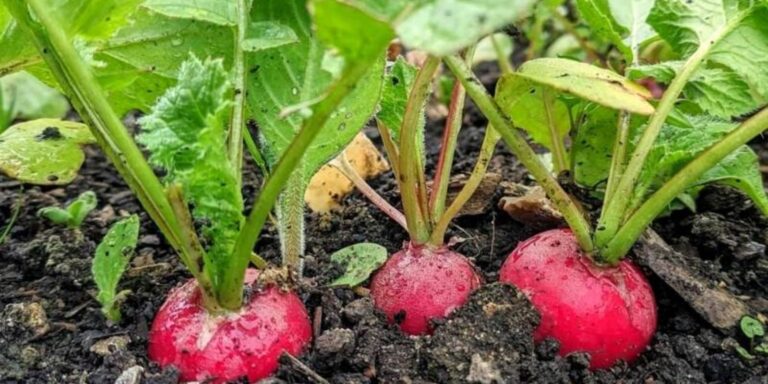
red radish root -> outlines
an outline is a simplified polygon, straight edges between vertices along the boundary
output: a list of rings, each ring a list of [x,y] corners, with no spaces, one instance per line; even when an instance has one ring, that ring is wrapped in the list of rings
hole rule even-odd
[[[608,368],[620,360],[631,362],[647,347],[655,331],[657,319],[655,300],[651,287],[639,269],[628,260],[623,260],[614,268],[599,267],[582,254],[572,232],[566,229],[557,229],[541,233],[521,243],[508,257],[501,269],[500,281],[514,285],[526,293],[541,315],[541,322],[534,335],[536,342],[551,337],[559,341],[561,346],[560,354],[565,355],[574,352],[588,352],[591,356],[591,369]]]
[[[279,358],[283,351],[296,355],[302,352],[311,339],[311,327],[306,310],[298,296],[292,292],[283,292],[275,286],[270,286],[259,292],[254,292],[250,299],[239,312],[216,316],[208,314],[201,304],[201,295],[195,280],[191,280],[172,292],[156,315],[149,336],[149,357],[162,366],[174,365],[180,372],[182,381],[209,381],[218,384],[244,377],[253,382],[268,377],[276,370]],[[258,277],[259,272],[251,269],[246,273],[246,283],[250,284]]]
[[[416,335],[431,333],[430,320],[444,318],[456,308],[464,304],[473,290],[480,286],[481,278],[469,261],[463,256],[444,247],[433,249],[408,243],[402,250],[392,255],[372,279],[371,294],[376,307],[384,312],[390,322],[398,322],[402,330],[407,334]]]

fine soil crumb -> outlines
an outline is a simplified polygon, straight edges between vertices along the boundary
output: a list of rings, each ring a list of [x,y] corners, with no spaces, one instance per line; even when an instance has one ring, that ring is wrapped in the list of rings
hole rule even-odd
[[[465,305],[453,313],[443,325],[438,328],[428,343],[425,355],[426,364],[431,378],[440,383],[459,383],[468,382],[488,384],[497,383],[520,383],[520,364],[523,359],[529,360],[534,353],[533,332],[539,321],[539,316],[525,296],[513,286],[497,283],[484,286],[473,294]]]

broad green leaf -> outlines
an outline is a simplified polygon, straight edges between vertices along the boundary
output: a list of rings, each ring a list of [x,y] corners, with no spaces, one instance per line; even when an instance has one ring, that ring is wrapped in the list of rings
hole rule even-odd
[[[582,17],[590,25],[590,31],[600,38],[614,44],[624,56],[627,62],[638,61],[640,45],[655,35],[655,33],[646,21],[651,9],[654,4],[654,0],[577,0],[576,4]]]
[[[759,106],[747,83],[736,73],[720,66],[699,69],[691,78],[683,89],[683,94],[687,100],[691,101],[704,112],[722,118],[728,118],[750,112]],[[635,79],[650,77],[661,83],[668,83],[672,81],[685,62],[679,61],[670,61],[657,64],[629,68],[628,74],[630,78]]]
[[[710,71],[699,74],[707,80],[713,68],[718,68],[717,77],[707,85],[711,88],[706,95],[697,95],[709,105],[713,103],[709,95],[725,95],[734,89],[741,88],[746,83],[753,98],[753,109],[768,99],[768,22],[768,9],[765,2],[730,0],[701,0],[697,1],[675,0],[657,0],[647,21],[658,33],[684,59],[691,55],[701,46],[708,47],[709,53],[699,71]],[[745,99],[739,95],[739,101],[729,108],[729,103],[722,102],[718,109],[719,115],[737,115],[744,112]],[[741,81],[735,81],[737,76]]]
[[[63,118],[69,109],[69,104],[63,95],[47,86],[30,74],[25,72],[19,72],[0,78],[0,110],[6,111],[8,118],[7,122],[17,119],[30,120],[41,118]],[[0,121],[0,133],[7,127]]]
[[[595,190],[604,190],[610,170],[613,153],[613,148],[618,128],[618,113],[614,110],[593,104],[584,107],[576,116],[578,126],[572,144],[572,165],[574,181],[580,185]]]
[[[530,14],[535,1],[529,0],[423,0],[414,5],[412,11],[405,16],[400,16],[395,22],[395,29],[398,35],[406,46],[424,51],[437,56],[442,56],[454,53],[476,42],[484,36],[492,33]]]
[[[237,25],[237,2],[230,0],[145,0],[143,6],[151,10],[164,15],[175,18],[183,18],[196,20],[224,26],[233,26]]]
[[[580,17],[590,26],[590,31],[598,38],[611,43],[620,51],[627,61],[631,62],[633,57],[633,53],[629,46],[625,43],[623,36],[624,30],[612,16],[608,2],[608,0],[576,0],[576,4]]]
[[[10,177],[26,183],[42,185],[63,185],[73,181],[85,158],[81,145],[96,143],[88,128],[85,124],[55,119],[38,119],[14,125],[0,135],[0,171]]]
[[[391,136],[395,142],[399,142],[399,135],[409,96],[413,86],[418,69],[405,61],[402,57],[398,57],[394,64],[389,69],[385,79],[383,92],[377,117],[391,132]],[[424,118],[420,122],[420,127],[424,127]]]
[[[654,112],[654,108],[646,99],[651,98],[648,90],[611,71],[587,64],[564,59],[550,58],[541,58],[526,62],[516,72],[503,76],[497,88],[497,99],[502,107],[507,111],[514,108],[515,101],[521,97],[515,93],[521,88],[520,81],[529,82],[529,91],[541,98],[542,93],[540,88],[545,87],[555,92],[570,94],[611,108],[623,110],[642,115],[648,115]]]
[[[243,202],[238,186],[235,168],[229,161],[227,150],[227,126],[232,107],[231,98],[232,94],[231,83],[220,59],[208,59],[203,62],[193,56],[181,65],[178,84],[168,90],[157,102],[150,114],[139,120],[143,132],[136,139],[150,151],[149,162],[166,170],[165,183],[181,185],[185,199],[193,207],[192,215],[201,225],[201,242],[207,245],[205,262],[210,271],[215,284],[221,272],[220,267],[230,254],[242,223]]]
[[[556,139],[561,144],[570,131],[570,119],[568,107],[565,102],[557,98],[557,91],[549,87],[542,87],[524,77],[518,76],[505,76],[498,85],[496,99],[502,108],[512,120],[516,126],[526,131],[532,139],[552,151]]]
[[[388,253],[385,247],[374,243],[358,243],[334,252],[331,256],[332,261],[345,267],[345,271],[343,275],[334,280],[330,285],[333,286],[343,286],[354,287],[360,285],[368,279],[373,272],[386,262]]]
[[[246,31],[246,36],[242,48],[246,51],[253,52],[265,49],[274,48],[283,45],[298,42],[298,38],[292,29],[284,25],[269,21],[250,23]]]
[[[307,181],[319,168],[344,148],[372,115],[380,95],[383,81],[384,52],[393,34],[387,25],[367,16],[359,10],[351,9],[341,12],[338,7],[352,7],[341,2],[325,0],[312,2],[316,18],[317,36],[312,31],[309,14],[303,0],[256,0],[253,5],[252,22],[272,21],[284,25],[295,31],[298,38],[296,43],[263,50],[249,55],[250,78],[248,88],[248,105],[259,125],[259,133],[265,159],[269,166],[274,166],[281,154],[288,146],[310,111],[309,107],[324,97],[327,89],[334,80],[333,66],[328,65],[328,44],[332,44],[347,65],[353,61],[374,54],[380,57],[327,121],[303,158],[299,171]],[[363,47],[352,41],[364,34],[371,46]],[[350,15],[357,15],[353,21],[349,19]]]
[[[98,289],[97,299],[102,307],[102,311],[109,320],[116,322],[120,320],[120,313],[117,303],[119,296],[117,290],[118,284],[134,252],[137,242],[140,228],[138,215],[133,215],[114,224],[98,246],[92,264],[92,275]]]

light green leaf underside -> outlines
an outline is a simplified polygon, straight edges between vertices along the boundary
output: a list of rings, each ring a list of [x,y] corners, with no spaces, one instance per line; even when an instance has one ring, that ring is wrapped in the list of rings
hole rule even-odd
[[[18,72],[0,78],[0,110],[5,111],[9,122],[16,119],[30,120],[40,118],[63,118],[69,109],[69,104],[63,95],[47,86],[30,74],[25,72]],[[0,133],[5,128],[0,121]]]
[[[260,127],[259,131],[266,161],[270,166],[274,165],[300,128],[311,105],[321,99],[334,78],[332,74],[323,67],[323,60],[326,55],[326,47],[314,37],[311,31],[309,16],[302,0],[280,1],[256,0],[253,6],[252,18],[254,22],[269,20],[288,26],[295,31],[299,42],[257,52],[248,56],[250,71],[248,98],[249,108]],[[376,106],[381,91],[383,79],[384,50],[382,46],[380,53],[382,57],[359,82],[325,124],[302,160],[301,172],[307,180],[315,171],[339,152],[354,136],[371,116]],[[288,108],[299,109],[285,116],[280,114]],[[350,46],[340,47],[340,52],[346,53]],[[325,39],[334,40],[333,36],[326,34]],[[307,106],[297,108],[297,104]],[[345,36],[350,39],[357,36]]]
[[[763,180],[758,157],[748,146],[742,146],[736,151],[724,159],[713,168],[708,171],[697,181],[696,185],[701,185],[711,183],[718,183],[731,186],[740,190],[749,197],[762,212],[764,215],[768,215],[768,197],[765,192],[763,184]]]
[[[273,48],[292,43],[299,42],[295,32],[289,27],[278,23],[267,21],[250,23],[247,28],[245,39],[242,47],[245,51],[254,52],[265,49]]]
[[[63,185],[69,183],[76,177],[85,157],[81,145],[94,143],[95,140],[85,124],[55,119],[38,119],[14,125],[0,135],[0,171],[10,177],[26,183],[42,185]]]
[[[138,215],[133,215],[114,224],[98,246],[92,264],[92,276],[98,288],[97,299],[102,306],[102,311],[113,320],[119,319],[119,313],[114,307],[116,303],[118,283],[125,270],[132,256],[138,240],[140,226]]]
[[[243,202],[238,186],[235,168],[230,162],[227,151],[227,124],[232,108],[231,98],[232,94],[231,83],[220,59],[208,59],[203,62],[193,56],[182,64],[179,74],[179,82],[160,98],[150,114],[139,120],[143,130],[138,139],[150,152],[149,162],[166,170],[165,182],[169,184],[180,184],[186,201],[193,207],[192,215],[201,226],[201,242],[207,246],[205,263],[216,285],[222,271],[220,266],[226,263],[236,240],[242,221]]]
[[[333,286],[343,286],[354,287],[359,285],[366,281],[374,271],[386,262],[388,253],[385,247],[374,243],[359,243],[344,248],[335,252],[330,256],[332,261],[345,267],[345,271],[343,275],[334,280],[330,285]]]
[[[224,26],[233,26],[237,25],[237,2],[233,0],[145,0],[143,6],[158,13],[171,17],[192,19]]]
[[[550,58],[541,58],[525,62],[517,72],[506,75],[501,79],[497,92],[497,97],[503,109],[508,101],[513,101],[519,97],[512,93],[518,86],[516,77],[529,82],[536,87],[546,86],[557,92],[567,93],[611,108],[625,110],[635,114],[648,115],[654,112],[654,108],[646,99],[651,97],[646,89],[613,72],[587,64],[564,59]]]
[[[531,13],[535,1],[531,0],[434,0],[419,2],[407,16],[399,18],[395,23],[395,30],[405,45],[412,48],[423,50],[438,57],[454,53],[474,43],[484,36],[504,27]]]

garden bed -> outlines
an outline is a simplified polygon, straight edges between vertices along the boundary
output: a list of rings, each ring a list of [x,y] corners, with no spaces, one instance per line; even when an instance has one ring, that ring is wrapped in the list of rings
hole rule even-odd
[[[588,370],[588,356],[577,354],[563,358],[556,355],[557,344],[549,341],[534,346],[531,335],[538,317],[526,299],[511,287],[495,284],[501,263],[518,242],[541,230],[517,223],[495,206],[504,189],[499,187],[484,214],[461,217],[448,232],[457,241],[453,248],[472,259],[489,283],[474,294],[469,303],[437,327],[433,337],[409,338],[374,310],[364,291],[325,287],[341,271],[328,260],[332,251],[363,241],[382,243],[390,252],[399,249],[408,236],[356,192],[344,199],[340,210],[329,217],[308,215],[305,277],[300,291],[316,333],[310,350],[298,361],[284,360],[274,382],[312,383],[317,375],[332,383],[586,382],[591,383],[764,383],[768,374],[766,359],[744,360],[734,350],[735,343],[744,343],[735,329],[726,334],[711,327],[653,273],[646,270],[658,301],[659,325],[651,346],[634,364],[593,372]],[[87,148],[87,161],[76,181],[62,188],[30,187],[0,177],[0,217],[10,217],[18,201],[22,210],[0,252],[0,383],[114,383],[118,377],[128,380],[120,383],[177,383],[177,374],[171,369],[160,369],[150,362],[146,354],[148,328],[166,293],[190,277],[117,174],[96,148]],[[724,187],[709,187],[699,196],[697,214],[681,211],[657,221],[654,228],[685,257],[687,267],[751,304],[755,312],[767,312],[768,260],[764,253],[768,223],[745,197]],[[132,291],[122,305],[123,319],[117,326],[108,324],[99,310],[89,266],[95,247],[113,221],[128,213],[141,215],[142,228],[136,256],[120,287]],[[36,216],[37,209],[71,200],[86,189],[95,191],[100,205],[86,220],[80,233],[52,225]],[[469,173],[481,143],[484,120],[472,111],[466,115],[456,160],[456,173]],[[503,145],[499,145],[489,168],[505,181],[532,183]],[[279,240],[271,227],[261,237],[256,250],[269,261],[279,262]],[[372,181],[374,188],[391,202],[399,201],[394,181],[389,172]],[[245,196],[251,196],[260,179],[254,167],[248,167]],[[426,148],[437,148],[428,141],[437,141],[442,121],[431,122]],[[380,145],[374,129],[366,132]],[[757,150],[764,147],[762,142],[753,144]],[[755,252],[735,252],[747,248]]]

